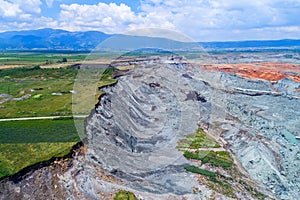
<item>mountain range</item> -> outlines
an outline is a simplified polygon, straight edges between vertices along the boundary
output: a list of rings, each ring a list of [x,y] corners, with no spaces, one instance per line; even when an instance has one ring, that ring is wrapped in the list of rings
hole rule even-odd
[[[139,36],[108,34],[97,31],[75,32],[71,32],[63,30],[46,28],[47,29],[16,31],[0,32],[0,50],[75,50],[73,51],[81,50],[85,50],[89,51],[94,49],[101,43],[99,50],[132,50],[141,47],[146,47],[157,48],[157,47],[175,50],[197,49],[200,46],[204,48],[214,49],[231,48],[275,48],[282,47],[291,48],[300,46],[300,40],[291,39],[277,40],[247,41],[216,42],[201,42],[189,43],[172,40],[164,38]]]

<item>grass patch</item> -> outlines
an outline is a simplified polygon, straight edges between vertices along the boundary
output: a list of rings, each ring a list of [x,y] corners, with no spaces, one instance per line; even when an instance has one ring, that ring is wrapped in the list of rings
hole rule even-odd
[[[239,182],[249,193],[250,191],[251,196],[257,199],[262,200],[266,199],[268,196],[260,192],[256,189],[252,187],[244,181],[243,180],[239,180]]]
[[[206,170],[200,168],[195,166],[189,165],[190,166],[186,166],[185,169],[186,170],[190,172],[202,175],[206,177],[210,181],[208,184],[208,186],[212,189],[225,195],[233,198],[237,197],[235,196],[233,188],[228,184],[224,178],[225,177],[217,172],[214,172]]]
[[[35,116],[39,116],[72,115],[72,94],[68,92],[73,89],[72,81],[56,80],[58,81],[50,81],[40,82],[38,81],[22,83],[21,84],[9,83],[11,89],[18,87],[20,92],[18,93],[24,93],[21,95],[16,95],[12,97],[18,97],[26,95],[24,94],[29,94],[32,96],[27,99],[23,100],[9,100],[1,104],[0,105],[0,118],[26,117]],[[34,88],[34,85],[45,89],[41,91],[27,92],[32,88]],[[60,91],[64,91],[65,93],[59,96],[52,95],[52,93],[60,93]],[[25,93],[21,92],[25,90]]]
[[[4,176],[12,175],[26,167],[35,164],[39,162],[48,160],[53,157],[60,157],[66,155],[76,143],[80,141],[73,120],[67,119],[65,120],[39,120],[17,121],[0,122],[0,178]]]
[[[7,94],[11,96],[5,99],[0,97],[0,118],[28,117],[43,116],[67,116],[72,115],[72,100],[73,95],[71,92],[74,88],[75,80],[78,70],[65,68],[57,69],[43,69],[36,67],[31,68],[19,68],[0,70],[0,94]],[[113,68],[108,68],[107,70],[101,69],[85,69],[80,71],[80,76],[84,82],[83,84],[79,83],[78,82],[75,89],[79,90],[77,94],[82,96],[80,102],[74,102],[78,104],[77,108],[84,107],[88,107],[82,111],[80,110],[75,114],[85,114],[89,113],[96,103],[101,92],[96,89],[99,87],[112,84],[116,82],[112,77],[112,73],[116,70]],[[13,98],[19,98],[27,95],[31,95],[27,98],[22,100],[13,100]],[[94,102],[88,102],[91,98]],[[90,80],[86,81],[87,76]],[[83,106],[79,105],[81,104],[86,104]]]
[[[210,177],[216,177],[217,174],[214,172],[213,172],[206,170],[200,168],[192,165],[188,165],[190,166],[187,166],[186,165],[185,170],[190,172],[199,174]]]
[[[178,148],[187,148],[191,149],[206,148],[217,148],[222,147],[213,139],[215,138],[210,137],[203,129],[199,128],[198,128],[196,132],[197,133],[186,135],[186,138],[179,140],[177,147]]]
[[[71,115],[72,111],[72,93],[70,92],[73,88],[74,80],[78,71],[74,69],[51,69],[29,68],[16,68],[10,69],[0,70],[0,94],[6,94],[10,95],[10,98],[4,99],[5,98],[0,99],[1,104],[0,105],[0,118],[26,117],[35,116]],[[19,98],[30,94],[29,98],[22,100],[14,100],[11,98]],[[59,92],[61,95],[52,95]]]
[[[117,192],[114,197],[114,200],[137,200],[137,199],[133,193],[128,191],[122,190],[121,190]]]
[[[63,120],[36,120],[14,121],[8,121],[0,122],[0,144],[15,143],[13,144],[20,143],[39,143],[44,142],[48,143],[69,142],[78,142],[79,140],[78,136],[77,131],[74,125],[74,120],[70,119]]]
[[[0,178],[7,176],[12,175],[29,166],[37,163],[51,159],[53,157],[60,157],[66,155],[77,142],[65,142],[63,143],[30,143],[32,144],[26,143],[22,144],[20,143],[16,144],[10,143],[12,144],[0,144]]]
[[[218,152],[210,151],[196,151],[195,153],[187,151],[185,151],[184,154],[185,157],[189,159],[201,160],[203,164],[208,163],[209,163],[214,166],[219,167],[221,167],[227,169],[231,167],[233,163],[233,161],[228,152],[224,151],[216,151]]]

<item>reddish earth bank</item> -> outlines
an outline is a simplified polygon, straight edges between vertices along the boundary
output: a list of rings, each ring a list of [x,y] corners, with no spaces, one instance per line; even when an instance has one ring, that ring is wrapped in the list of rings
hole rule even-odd
[[[296,82],[300,82],[300,65],[298,64],[285,63],[269,62],[255,62],[251,63],[231,64],[213,64],[201,65],[204,69],[211,70],[222,71],[230,73],[233,73],[242,76],[246,78],[255,79],[260,79],[270,81],[277,81],[285,78],[289,78],[295,81]]]

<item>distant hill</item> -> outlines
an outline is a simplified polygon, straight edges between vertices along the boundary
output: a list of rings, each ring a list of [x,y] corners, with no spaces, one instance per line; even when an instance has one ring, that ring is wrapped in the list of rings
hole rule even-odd
[[[248,41],[226,42],[209,42],[187,43],[162,38],[158,38],[139,36],[117,35],[106,34],[98,31],[76,32],[71,32],[63,30],[46,28],[46,29],[19,31],[12,31],[0,33],[0,50],[77,50],[92,50],[96,48],[98,44],[104,41],[99,50],[133,50],[139,48],[158,48],[172,50],[196,50],[200,48],[198,45],[205,48],[215,49],[230,48],[244,48],[283,47],[288,47],[300,46],[300,40],[280,40],[258,41]]]
[[[55,50],[88,50],[92,49],[99,43],[112,36],[104,33],[95,31],[79,32],[70,32],[62,30],[52,29],[38,29],[40,30],[17,31],[6,32],[0,33],[0,49],[5,50],[9,50],[13,49],[20,50],[32,50],[36,49]]]
[[[282,40],[261,40],[245,41],[239,41],[219,42],[199,42],[199,44],[205,48],[262,48],[267,47],[271,48],[282,47],[300,47],[300,40],[284,39]]]
[[[97,31],[77,32],[71,32],[63,30],[51,29],[42,29],[38,30],[16,31],[0,33],[0,49],[5,50],[77,50],[75,51],[84,50],[133,50],[141,48],[159,48],[171,50],[191,50],[199,47],[198,43],[186,43],[163,38],[146,37],[142,36],[118,35],[112,35]],[[101,47],[97,47],[101,42]]]

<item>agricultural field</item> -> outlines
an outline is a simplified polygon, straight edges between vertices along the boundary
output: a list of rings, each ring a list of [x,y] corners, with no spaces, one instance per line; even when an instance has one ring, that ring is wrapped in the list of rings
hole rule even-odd
[[[48,66],[52,66],[62,62],[66,65],[70,65],[74,62],[82,61],[86,55],[76,54],[57,54],[26,52],[16,53],[0,53],[0,119],[23,118],[60,116],[58,119],[42,119],[15,121],[0,121],[0,179],[4,177],[12,175],[27,167],[43,161],[46,161],[54,157],[62,157],[70,152],[73,146],[80,142],[80,138],[77,129],[79,125],[83,124],[83,117],[79,118],[73,119],[72,105],[72,96],[74,93],[74,84],[79,70],[75,67],[43,67],[46,61]],[[98,80],[95,85],[99,87],[116,82],[111,76],[114,70],[109,70],[102,75],[102,71],[96,73],[97,69],[89,69],[84,71],[95,76],[93,80]],[[93,109],[94,103],[82,113],[75,113],[86,115]],[[101,95],[99,90],[96,94],[90,93],[86,95]],[[17,67],[12,66],[17,65]],[[78,131],[83,132],[83,130]]]
[[[80,141],[76,128],[75,128],[73,119],[54,119],[52,120],[37,120],[15,121],[10,121],[0,122],[0,178],[5,176],[12,175],[24,168],[42,161],[48,160],[53,157],[61,157],[69,153],[73,146]]]
[[[38,65],[44,66],[49,65],[65,63],[70,63],[79,62],[83,61],[86,57],[86,53],[79,54],[70,52],[64,52],[60,53],[52,52],[36,52],[32,51],[34,52],[0,52],[0,68],[22,67]]]
[[[0,69],[0,119],[5,118],[51,116],[72,116],[72,96],[74,92],[74,83],[79,69],[69,67],[59,68],[40,68],[38,65],[33,67],[27,67],[7,69]],[[86,69],[84,73],[89,73],[85,75],[88,77],[92,74],[94,77],[91,78],[95,87],[92,89],[113,83],[116,81],[110,77],[113,71],[104,72],[98,69]],[[96,100],[101,93],[98,91],[97,93],[88,91],[90,92],[85,95],[92,95],[95,93],[95,98]],[[78,114],[86,114],[86,110],[85,113],[75,113]],[[90,107],[89,112],[90,110],[94,107]]]
[[[77,72],[77,70],[64,68],[65,69],[43,69],[36,67],[31,68],[19,68],[0,70],[0,118],[30,117],[36,116],[71,115],[71,111],[72,105],[71,105],[73,85]]]

